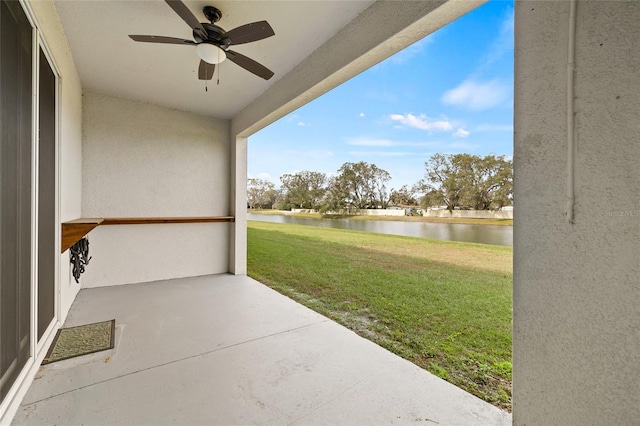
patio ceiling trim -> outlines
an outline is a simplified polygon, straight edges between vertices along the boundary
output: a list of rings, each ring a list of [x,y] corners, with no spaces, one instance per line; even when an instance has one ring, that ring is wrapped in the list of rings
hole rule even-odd
[[[247,137],[272,123],[351,78],[437,30],[461,16],[486,2],[488,0],[451,0],[405,1],[400,2],[379,0],[363,12],[243,110],[232,121],[231,131],[233,137]]]

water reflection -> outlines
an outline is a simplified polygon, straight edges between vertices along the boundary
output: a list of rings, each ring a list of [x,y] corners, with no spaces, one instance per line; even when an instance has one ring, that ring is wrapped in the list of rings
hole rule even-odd
[[[247,219],[251,220],[280,223],[288,223],[321,227],[355,230],[369,232],[417,237],[444,240],[468,242],[497,245],[513,246],[513,227],[509,226],[442,223],[406,222],[341,219],[321,219],[280,215],[249,214]]]

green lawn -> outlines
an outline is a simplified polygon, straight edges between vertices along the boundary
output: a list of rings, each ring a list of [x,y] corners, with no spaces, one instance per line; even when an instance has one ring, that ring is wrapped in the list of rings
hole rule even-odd
[[[250,221],[248,227],[248,270],[250,276],[307,306],[333,319],[358,333],[435,374],[493,404],[511,411],[512,248],[506,247],[442,241],[304,226]]]

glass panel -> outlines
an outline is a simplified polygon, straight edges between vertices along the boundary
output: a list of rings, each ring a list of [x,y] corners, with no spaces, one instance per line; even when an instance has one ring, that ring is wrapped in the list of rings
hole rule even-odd
[[[30,343],[31,293],[30,289],[31,223],[32,96],[32,29],[19,2],[0,0],[0,240],[0,400],[4,399],[29,357]]]
[[[55,297],[55,223],[55,141],[56,128],[55,117],[56,79],[44,53],[40,49],[39,102],[39,149],[38,234],[38,339],[39,341],[54,317]]]

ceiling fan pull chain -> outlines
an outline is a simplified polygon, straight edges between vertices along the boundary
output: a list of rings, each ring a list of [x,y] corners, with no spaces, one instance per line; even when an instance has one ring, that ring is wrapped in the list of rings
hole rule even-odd
[[[220,71],[221,73],[220,68],[222,67],[218,66],[217,69],[218,71],[217,84],[219,87],[220,79]],[[220,51],[220,50],[218,50],[218,59],[219,61]]]
[[[205,91],[208,92],[208,82],[209,81],[205,80]]]

